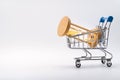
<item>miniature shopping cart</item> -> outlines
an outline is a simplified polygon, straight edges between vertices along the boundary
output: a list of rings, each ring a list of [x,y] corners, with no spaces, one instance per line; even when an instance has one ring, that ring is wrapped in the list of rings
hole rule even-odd
[[[80,57],[76,57],[75,60],[75,66],[78,68],[82,67],[81,66],[81,61],[88,60],[101,60],[102,64],[105,64],[105,62],[108,67],[111,67],[112,65],[111,59],[113,58],[112,54],[106,50],[104,49],[106,49],[108,45],[108,41],[110,29],[111,24],[113,20],[113,17],[111,16],[107,17],[107,18],[105,17],[101,17],[99,22],[98,26],[91,30],[88,29],[78,25],[71,23],[70,19],[68,17],[64,17],[61,21],[58,28],[58,35],[61,36],[67,35],[66,36],[67,40],[67,44],[70,49],[80,49],[84,51],[85,53],[85,55]],[[91,52],[88,50],[99,50],[103,52],[105,54],[102,56],[93,56]],[[110,57],[107,57],[108,56]]]

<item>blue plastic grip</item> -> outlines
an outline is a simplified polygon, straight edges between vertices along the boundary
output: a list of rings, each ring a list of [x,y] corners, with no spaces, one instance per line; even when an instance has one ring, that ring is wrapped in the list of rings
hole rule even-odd
[[[109,16],[107,20],[107,22],[112,22],[113,20],[113,16]]]
[[[101,17],[99,22],[105,23],[103,22],[105,22],[105,18],[103,17]]]

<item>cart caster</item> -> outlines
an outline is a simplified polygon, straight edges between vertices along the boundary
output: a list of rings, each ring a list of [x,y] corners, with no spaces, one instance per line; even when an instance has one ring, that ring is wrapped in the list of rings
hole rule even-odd
[[[101,63],[104,64],[105,64],[106,60],[105,61],[105,57],[102,57],[101,59]]]
[[[111,67],[112,65],[112,64],[111,60],[107,60],[107,64],[106,62],[107,67]]]
[[[80,68],[81,66],[80,60],[76,60],[75,65],[77,68]]]
[[[104,64],[105,64],[105,60],[101,60],[101,63]]]

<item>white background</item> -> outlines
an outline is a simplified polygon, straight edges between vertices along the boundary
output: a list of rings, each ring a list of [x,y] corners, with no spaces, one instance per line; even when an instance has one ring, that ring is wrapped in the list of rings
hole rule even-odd
[[[120,1],[118,0],[0,0],[0,80],[81,80],[120,80],[120,75],[119,77],[120,71],[120,51],[119,49],[120,45],[119,41],[120,37],[120,10],[119,12],[120,5]],[[58,24],[60,20],[63,16],[68,16],[71,18],[72,22],[86,27],[87,28],[91,29],[98,25],[99,19],[102,15],[106,17],[110,15],[114,16],[114,20],[112,24],[111,29],[108,49],[113,55],[114,56],[112,61],[113,65],[111,68],[106,67],[106,65],[102,65],[99,61],[88,61],[82,62],[82,67],[79,69],[75,68],[74,63],[74,59],[72,58],[80,56],[83,52],[80,50],[72,50],[67,47],[65,37],[58,37],[57,34],[57,30]],[[100,53],[99,51],[95,53]]]

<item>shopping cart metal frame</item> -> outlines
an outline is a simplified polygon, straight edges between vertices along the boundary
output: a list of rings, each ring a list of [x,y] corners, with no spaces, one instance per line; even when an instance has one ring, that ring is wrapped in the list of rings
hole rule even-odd
[[[113,20],[113,17],[111,16],[107,17],[109,18],[101,17],[99,23],[99,25],[97,27],[101,28],[99,29],[101,30],[97,30],[92,32],[88,32],[83,34],[78,34],[73,36],[69,36],[65,37],[67,38],[67,43],[69,48],[72,49],[80,49],[84,51],[85,53],[85,55],[80,57],[76,57],[75,60],[75,66],[78,68],[82,67],[81,66],[81,61],[88,60],[101,60],[102,65],[103,64],[107,63],[105,64],[109,67],[113,66],[112,65],[111,59],[113,58],[113,55],[108,51],[105,49],[108,47],[108,43],[110,28],[111,24]],[[86,44],[87,43],[81,41],[81,42],[75,39],[75,37],[79,38],[80,37],[81,39],[81,35],[83,40],[84,40],[84,37],[89,34],[97,32],[98,32],[100,31],[102,32],[102,36],[100,40],[98,41],[98,45],[94,48],[92,48]],[[91,52],[88,50],[98,50],[102,51],[104,55],[102,56],[93,56]],[[110,55],[109,56],[109,57],[106,56]]]

